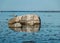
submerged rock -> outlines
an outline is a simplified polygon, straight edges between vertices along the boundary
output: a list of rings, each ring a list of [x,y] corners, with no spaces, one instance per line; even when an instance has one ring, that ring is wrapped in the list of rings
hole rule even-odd
[[[36,41],[22,41],[22,43],[36,43]]]
[[[41,26],[41,22],[40,17],[36,16],[38,15],[31,14],[27,14],[29,15],[18,16],[10,19],[8,23],[9,27],[14,30],[16,31],[29,32],[35,32],[39,31]]]

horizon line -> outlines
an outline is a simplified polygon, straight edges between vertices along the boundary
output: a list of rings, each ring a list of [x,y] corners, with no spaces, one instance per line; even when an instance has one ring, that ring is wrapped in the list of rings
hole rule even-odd
[[[1,12],[60,12],[60,11],[0,11]]]

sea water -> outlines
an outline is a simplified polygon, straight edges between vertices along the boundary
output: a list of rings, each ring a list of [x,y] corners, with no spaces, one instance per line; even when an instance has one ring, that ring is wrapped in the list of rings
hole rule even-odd
[[[60,43],[60,12],[0,12],[0,43]],[[41,27],[39,31],[34,33],[22,32],[17,32],[12,30],[8,27],[8,23],[9,19],[10,19],[16,16],[17,15],[18,16],[25,15],[26,14],[34,14],[38,15],[41,19]]]

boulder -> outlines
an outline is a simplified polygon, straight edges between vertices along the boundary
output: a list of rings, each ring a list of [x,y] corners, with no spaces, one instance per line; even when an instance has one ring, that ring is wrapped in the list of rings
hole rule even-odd
[[[29,32],[36,32],[40,30],[41,25],[41,21],[40,17],[34,14],[27,14],[29,15],[18,16],[10,19],[8,23],[9,27],[10,28],[16,31]]]

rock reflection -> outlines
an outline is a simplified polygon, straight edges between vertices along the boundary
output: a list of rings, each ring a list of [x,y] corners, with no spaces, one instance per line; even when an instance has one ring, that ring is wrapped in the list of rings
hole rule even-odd
[[[16,27],[18,28],[14,27],[16,28],[11,28],[12,30],[20,32],[38,32],[39,30],[39,25],[34,25],[32,26],[28,25],[24,25],[21,27]]]

